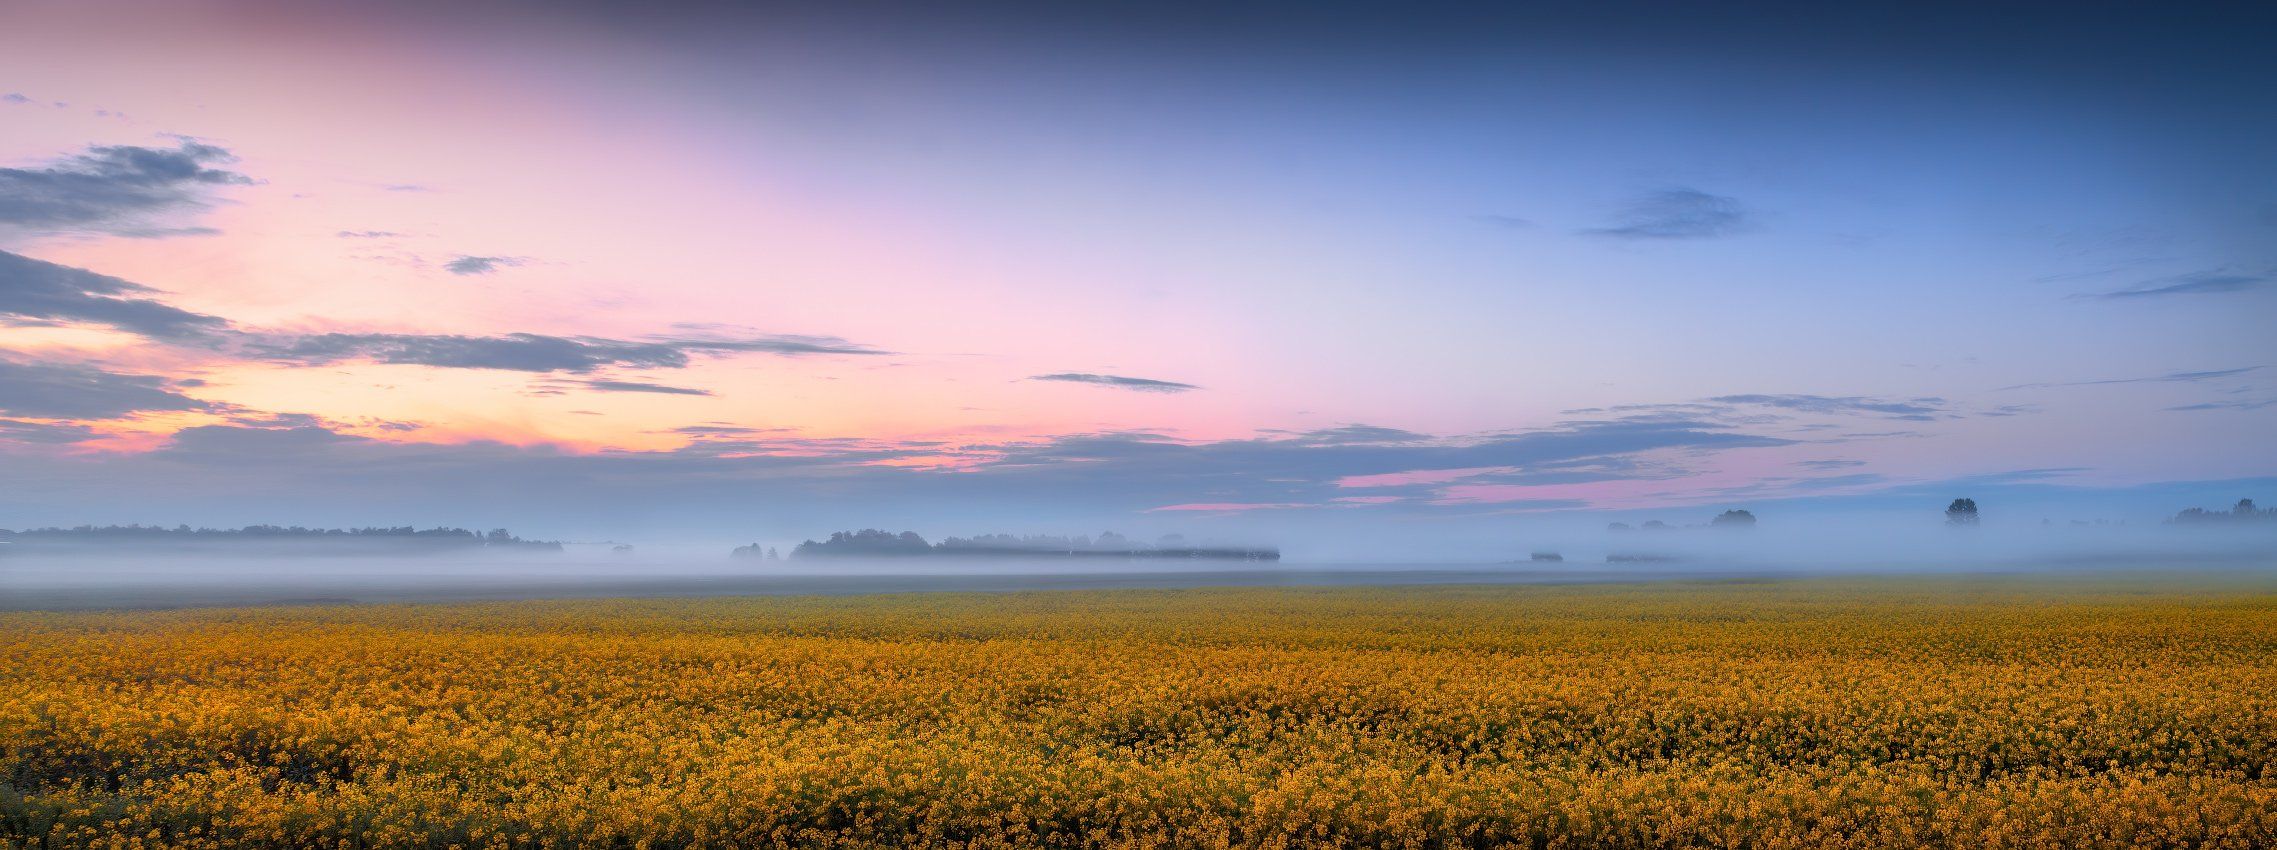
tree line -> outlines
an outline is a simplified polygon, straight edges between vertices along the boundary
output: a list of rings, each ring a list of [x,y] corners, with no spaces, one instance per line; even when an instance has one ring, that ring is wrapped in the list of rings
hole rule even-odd
[[[793,558],[845,556],[882,557],[927,556],[1027,556],[1220,559],[1275,562],[1281,557],[1278,548],[1190,544],[1180,535],[1166,535],[1149,544],[1109,531],[1094,537],[1079,534],[1075,536],[988,534],[971,537],[947,537],[936,544],[913,532],[889,532],[878,528],[835,532],[823,540],[805,540],[790,552]],[[751,558],[758,544],[736,550],[739,555]]]

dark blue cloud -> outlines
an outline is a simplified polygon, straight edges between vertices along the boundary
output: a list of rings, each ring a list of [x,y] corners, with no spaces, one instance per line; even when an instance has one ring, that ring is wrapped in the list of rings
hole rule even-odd
[[[1751,405],[1818,414],[1843,415],[1867,414],[1883,418],[1911,421],[1930,421],[1953,416],[1943,398],[1929,397],[1900,400],[1887,400],[1862,397],[1834,397],[1799,394],[1742,394],[1709,398],[1709,402],[1737,405]]]
[[[2181,412],[2226,410],[2243,411],[2251,411],[2277,405],[2277,399],[2255,401],[2243,400],[2207,402],[2162,408],[2162,410]]]
[[[223,318],[182,310],[155,299],[160,291],[126,280],[0,251],[0,325],[92,324],[112,327],[163,342],[193,344],[249,359],[317,365],[360,360],[391,364],[539,372],[588,372],[605,367],[680,368],[689,365],[692,354],[764,353],[780,356],[880,355],[890,353],[835,337],[810,335],[680,336],[633,340],[512,333],[494,336],[376,333],[277,334],[238,329]]]
[[[153,299],[159,291],[118,278],[0,251],[0,323],[28,324],[75,323],[102,325],[160,340],[175,341],[210,341],[229,326],[223,319],[179,309]]]
[[[443,265],[444,269],[454,275],[481,275],[493,273],[501,268],[521,265],[526,260],[518,257],[461,255]]]
[[[659,337],[658,342],[684,351],[712,353],[759,353],[783,356],[821,355],[858,356],[889,355],[893,352],[851,342],[840,337],[790,334],[770,334],[740,337],[694,336],[673,336]]]
[[[586,388],[603,392],[663,394],[674,395],[707,396],[714,395],[710,390],[672,386],[643,382],[615,380],[589,380],[576,383]]]
[[[589,455],[487,442],[452,445],[390,443],[337,432],[321,424],[281,419],[254,425],[214,425],[183,429],[158,451],[93,466],[55,457],[42,460],[45,476],[76,481],[100,493],[120,481],[136,481],[138,496],[181,499],[191,493],[224,491],[241,496],[322,493],[361,504],[425,504],[428,510],[451,512],[502,499],[536,510],[640,506],[641,510],[700,512],[712,505],[733,505],[745,512],[761,502],[806,511],[830,505],[842,521],[872,510],[884,521],[895,505],[922,505],[929,514],[1014,504],[1129,516],[1168,505],[1207,502],[1303,503],[1329,510],[1356,509],[1337,500],[1363,492],[1337,486],[1350,476],[1448,468],[1505,467],[1507,481],[1541,483],[1662,477],[1666,470],[1629,456],[1663,450],[1704,451],[1788,444],[1786,440],[1725,431],[1706,424],[1577,422],[1538,431],[1473,437],[1352,443],[1352,430],[1241,440],[1192,442],[1132,433],[1073,435],[1032,442],[981,444],[806,437],[759,430],[698,426],[694,443],[676,451],[611,450]],[[951,473],[889,466],[882,461],[964,457],[963,471]]]
[[[2121,300],[2243,292],[2260,289],[2269,285],[2272,279],[2265,275],[2254,275],[2209,271],[2176,276],[2146,282],[2136,287],[2109,292],[2084,295],[2074,297],[2106,300]]]
[[[257,346],[254,353],[264,359],[315,365],[351,360],[365,360],[386,364],[539,372],[588,372],[602,367],[679,368],[688,365],[688,354],[670,345],[520,333],[493,336],[327,333],[277,338]]]
[[[0,418],[0,442],[59,445],[79,443],[95,439],[100,435],[87,425],[73,423],[57,423],[35,422]]]
[[[1197,385],[1160,380],[1114,375],[1087,373],[1056,373],[1033,376],[1028,380],[1055,382],[1083,383],[1144,392],[1167,393],[1177,393],[1200,389]]]
[[[204,208],[217,188],[255,182],[245,175],[218,167],[235,161],[229,150],[185,139],[173,149],[132,146],[91,146],[85,152],[36,168],[0,168],[0,225],[45,232],[91,232],[144,237],[201,233],[200,229],[169,228],[153,223],[153,218]]]
[[[213,409],[210,404],[175,392],[183,384],[158,376],[110,372],[94,366],[0,359],[0,415],[46,419],[98,420],[119,418],[146,411],[185,411]]]
[[[1741,233],[1753,227],[1750,216],[1735,198],[1679,187],[1652,192],[1632,200],[1605,226],[1584,231],[1588,234],[1612,238],[1654,240],[1711,238]]]
[[[314,365],[360,360],[386,364],[515,371],[584,373],[607,367],[640,368],[684,368],[691,362],[691,354],[762,353],[784,356],[825,355],[868,355],[885,353],[833,337],[786,335],[730,339],[659,338],[646,341],[517,333],[489,336],[373,333],[326,333],[322,334],[248,336],[247,355],[258,359]]]
[[[2249,373],[2269,367],[2263,366],[2250,366],[2211,370],[2179,371],[2155,376],[2109,379],[2098,379],[2064,382],[2048,382],[2014,385],[1998,388],[2003,391],[2011,390],[2142,383],[2192,383],[2232,377]]]

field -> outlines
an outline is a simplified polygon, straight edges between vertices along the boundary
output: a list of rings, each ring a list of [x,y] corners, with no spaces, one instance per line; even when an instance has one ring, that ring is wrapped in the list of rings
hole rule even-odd
[[[508,603],[0,614],[0,847],[434,846],[1929,847],[2277,847],[2277,595],[2268,581],[1914,579],[1494,588],[1205,590]]]

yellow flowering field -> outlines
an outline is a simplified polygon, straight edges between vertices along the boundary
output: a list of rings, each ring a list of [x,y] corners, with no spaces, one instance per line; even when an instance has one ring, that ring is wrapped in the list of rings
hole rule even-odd
[[[1671,847],[2262,848],[2277,846],[2277,588],[2259,580],[2071,582],[1960,578],[1538,587],[1298,588],[536,602],[0,614],[0,847]]]

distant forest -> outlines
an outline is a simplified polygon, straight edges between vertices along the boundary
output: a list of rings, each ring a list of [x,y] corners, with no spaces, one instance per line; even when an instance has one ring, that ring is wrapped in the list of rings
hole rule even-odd
[[[983,557],[1023,556],[1130,558],[1179,558],[1260,561],[1279,561],[1278,548],[1190,544],[1180,535],[1167,535],[1150,544],[1109,531],[1095,537],[1023,536],[992,534],[968,538],[950,537],[933,544],[914,532],[895,533],[877,529],[835,532],[825,541],[806,540],[793,549],[791,557],[859,556],[864,557],[939,556]]]
[[[2224,525],[2258,523],[2268,523],[2277,524],[2277,509],[2258,509],[2252,499],[2241,499],[2230,511],[2211,511],[2200,508],[2190,508],[2179,513],[2169,522],[2179,525]]]
[[[167,549],[222,552],[237,549],[288,549],[295,553],[347,552],[381,554],[499,549],[522,551],[561,551],[561,542],[526,540],[500,528],[484,533],[461,528],[372,527],[349,529],[326,529],[264,525],[226,529],[132,525],[82,526],[71,528],[43,528],[12,531],[0,528],[1,553],[17,547],[38,547],[42,552],[63,548],[87,550],[118,548]]]

